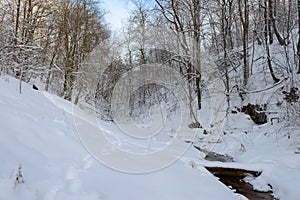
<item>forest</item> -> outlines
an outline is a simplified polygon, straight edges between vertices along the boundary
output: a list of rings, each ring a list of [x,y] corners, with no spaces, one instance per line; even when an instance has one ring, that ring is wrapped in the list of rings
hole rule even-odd
[[[202,90],[208,75],[203,73],[203,65],[207,65],[207,60],[217,66],[220,72],[218,77],[213,77],[223,80],[229,110],[231,101],[232,95],[239,94],[242,100],[249,90],[249,79],[252,75],[258,60],[265,73],[266,79],[271,78],[273,85],[285,79],[290,78],[288,88],[293,88],[295,74],[300,73],[300,43],[298,30],[300,9],[298,5],[300,1],[288,0],[219,0],[215,1],[197,0],[158,0],[151,2],[140,0],[132,0],[134,8],[130,10],[130,16],[124,21],[122,30],[116,31],[110,30],[110,25],[104,21],[105,10],[101,8],[101,3],[95,0],[55,0],[46,2],[39,0],[2,0],[0,14],[0,31],[2,36],[0,42],[0,58],[1,74],[8,74],[20,79],[20,93],[22,81],[31,83],[38,82],[42,83],[41,89],[48,91],[76,104],[81,101],[92,105],[95,101],[100,102],[101,106],[97,106],[105,118],[110,118],[110,103],[113,88],[120,77],[126,72],[136,66],[148,64],[167,64],[183,75],[189,86],[189,94],[190,102],[196,103],[191,112],[201,109]],[[154,90],[149,85],[140,90],[139,97],[145,102],[146,90]],[[278,48],[282,52],[281,60],[277,60]],[[192,117],[196,127],[200,125],[196,117]],[[257,50],[262,51],[260,56],[255,55]],[[237,72],[233,75],[232,71]]]
[[[299,199],[300,159],[300,102],[299,98],[300,76],[300,0],[134,0],[124,1],[131,7],[119,30],[107,22],[108,11],[100,0],[0,0],[0,111],[4,113],[0,117],[0,172],[0,199],[87,199],[91,200],[108,199],[199,199],[199,193],[203,195],[203,199],[273,199],[292,200]]]
[[[1,36],[0,49],[1,55],[0,59],[1,73],[12,75],[25,82],[41,81],[44,90],[49,91],[77,104],[81,101],[88,102],[95,98],[109,101],[114,84],[122,74],[135,66],[152,63],[169,63],[185,76],[188,83],[192,88],[189,93],[193,101],[197,101],[196,110],[201,109],[202,83],[207,77],[202,76],[203,61],[208,54],[212,63],[217,65],[221,73],[219,78],[223,80],[229,108],[232,93],[246,94],[249,78],[253,73],[253,67],[259,59],[266,69],[266,76],[271,76],[274,85],[286,77],[293,79],[296,73],[300,74],[300,43],[298,30],[299,24],[299,2],[292,0],[220,0],[216,1],[196,0],[183,1],[179,0],[157,0],[153,2],[138,0],[132,1],[134,8],[130,11],[130,15],[123,24],[123,29],[115,33],[104,20],[105,10],[101,8],[101,3],[94,0],[57,0],[44,2],[39,0],[1,0],[0,25]],[[282,57],[283,61],[276,61],[273,45],[279,45],[283,53]],[[241,72],[232,81],[231,70]],[[262,54],[259,58],[254,54],[259,48],[263,49]],[[103,73],[109,73],[109,77],[103,77]]]

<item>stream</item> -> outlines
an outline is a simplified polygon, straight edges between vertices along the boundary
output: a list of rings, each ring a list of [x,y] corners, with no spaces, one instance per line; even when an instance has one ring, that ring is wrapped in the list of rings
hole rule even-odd
[[[242,169],[223,167],[213,167],[205,166],[206,169],[215,176],[219,178],[220,181],[228,187],[233,190],[237,193],[241,194],[248,198],[250,200],[278,200],[272,195],[272,191],[265,192],[254,190],[252,185],[244,180],[247,176],[257,177],[261,175],[261,171],[253,171]],[[232,156],[219,154],[211,151],[211,152],[207,153],[205,160],[213,162],[218,161],[216,162],[230,163],[234,162],[234,160]],[[204,150],[196,146],[193,147],[202,152],[206,152]],[[270,186],[269,184],[270,188],[272,188],[271,184]]]
[[[219,167],[204,167],[209,171],[215,176],[219,178],[219,180],[231,189],[233,189],[238,193],[243,195],[249,199],[250,200],[275,200],[277,199],[272,196],[272,191],[264,192],[254,190],[252,185],[244,181],[245,177],[250,175],[256,177],[258,177],[261,173],[262,172],[244,170],[244,169],[227,168]]]

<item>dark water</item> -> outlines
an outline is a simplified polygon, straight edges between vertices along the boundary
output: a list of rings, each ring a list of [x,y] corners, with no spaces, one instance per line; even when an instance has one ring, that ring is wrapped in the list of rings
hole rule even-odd
[[[206,169],[212,173],[214,175],[219,178],[219,180],[229,187],[236,190],[236,193],[242,194],[250,200],[275,200],[277,199],[272,196],[272,191],[266,192],[262,192],[254,190],[251,184],[247,183],[243,180],[246,176],[250,175],[256,177],[257,177],[262,173],[260,172],[243,170],[243,169],[224,168],[216,167],[206,167]]]

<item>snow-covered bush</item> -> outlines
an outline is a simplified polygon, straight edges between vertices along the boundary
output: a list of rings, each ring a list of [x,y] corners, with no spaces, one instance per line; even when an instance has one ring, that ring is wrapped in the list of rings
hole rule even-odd
[[[15,188],[17,184],[21,184],[24,183],[24,177],[22,171],[22,164],[19,164],[18,170],[16,174],[15,181]]]

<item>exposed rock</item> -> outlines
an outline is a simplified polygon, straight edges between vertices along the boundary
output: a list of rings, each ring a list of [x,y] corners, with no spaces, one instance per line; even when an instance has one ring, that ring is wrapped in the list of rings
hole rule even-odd
[[[205,160],[212,161],[227,162],[234,162],[234,161],[233,157],[232,157],[228,155],[222,155],[214,152],[210,152],[206,155]]]
[[[202,128],[201,124],[198,122],[194,122],[190,124],[187,126],[190,128]]]
[[[35,85],[34,85],[31,87],[35,90],[38,90],[38,87]]]
[[[267,116],[265,110],[266,112],[266,104],[262,105],[262,106],[257,104],[255,105],[249,103],[248,105],[242,107],[242,112],[245,112],[243,113],[248,114],[253,121],[255,123],[259,125],[266,123],[267,123]]]

